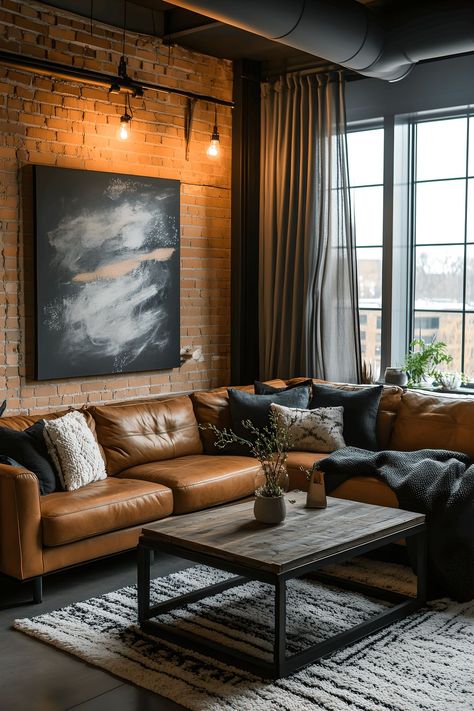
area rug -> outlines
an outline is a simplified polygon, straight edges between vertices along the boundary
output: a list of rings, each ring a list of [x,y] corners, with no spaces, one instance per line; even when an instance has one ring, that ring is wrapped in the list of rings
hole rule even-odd
[[[16,629],[68,652],[123,679],[167,697],[188,709],[202,711],[473,711],[474,704],[474,603],[459,604],[445,599],[436,601],[409,617],[287,678],[276,681],[263,680],[217,661],[161,641],[141,632],[136,623],[136,587],[125,588],[30,619],[15,620]],[[264,584],[253,582],[191,605],[162,618],[234,647],[265,658],[270,656],[273,606],[272,588]],[[382,603],[355,593],[303,579],[288,584],[288,650],[293,652],[358,623],[383,607]],[[360,560],[332,568],[336,574],[407,593],[413,586],[413,576],[402,566],[369,560]],[[197,566],[153,581],[152,600],[159,601],[227,578],[226,574],[204,566]]]

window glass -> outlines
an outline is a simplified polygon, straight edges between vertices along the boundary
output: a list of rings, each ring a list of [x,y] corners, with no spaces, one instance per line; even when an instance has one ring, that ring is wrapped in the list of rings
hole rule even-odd
[[[474,345],[469,330],[474,325],[471,320],[474,310],[474,177],[469,179],[469,175],[474,175],[474,119],[465,117],[415,123],[415,153],[416,173],[414,210],[415,237],[414,260],[414,304],[413,337],[431,341],[434,337],[445,342],[454,359],[451,369],[464,371],[470,377],[474,377]],[[469,128],[469,149],[467,138]]]
[[[381,244],[381,237],[383,230],[383,186],[377,187],[358,187],[352,189],[352,196],[355,219],[356,231],[356,240],[357,246],[377,246]]]
[[[383,145],[383,129],[369,129],[367,130],[353,131],[348,133],[349,177],[351,186],[374,185],[383,184],[383,158],[384,154]]]
[[[474,245],[468,245],[466,251],[466,310],[474,311]]]
[[[461,177],[465,175],[466,165],[467,130],[467,117],[422,122],[417,124],[417,133],[416,180],[426,180]]]
[[[474,177],[474,118],[472,115],[469,120],[469,147],[468,174],[470,177]]]
[[[381,291],[382,275],[382,247],[378,248],[357,248],[357,255],[358,277],[359,299],[359,306],[361,309],[372,308],[381,308],[381,299],[382,295]]]
[[[361,310],[359,312],[360,321],[361,341],[362,358],[367,362],[372,364],[376,368],[380,368],[381,345],[381,331],[380,327],[381,321],[381,311],[369,310],[365,311]],[[378,378],[378,371],[373,374]]]
[[[474,242],[474,179],[468,179],[468,189],[467,212],[467,242]],[[472,150],[474,155],[474,145]],[[474,141],[474,134],[473,139]]]
[[[463,305],[464,253],[464,246],[425,246],[416,248],[415,299],[415,308],[421,308],[451,310],[462,310]]]
[[[438,341],[444,341],[448,346],[448,351],[453,357],[453,362],[449,369],[454,370],[461,371],[462,355],[462,314],[458,313],[428,313],[415,311],[414,318],[414,338],[423,338],[427,343],[431,342],[434,338]]]
[[[416,190],[416,244],[422,244],[459,243],[464,241],[465,217],[465,180],[453,180],[418,184]]]
[[[474,313],[468,313],[465,318],[465,334],[464,357],[464,371],[470,383],[474,382]]]
[[[381,314],[382,282],[383,207],[384,135],[383,129],[370,129],[349,132],[348,139],[349,169],[357,251],[358,282],[359,294],[359,317],[361,336],[361,349],[363,359],[372,366],[375,377],[379,377],[381,352]]]

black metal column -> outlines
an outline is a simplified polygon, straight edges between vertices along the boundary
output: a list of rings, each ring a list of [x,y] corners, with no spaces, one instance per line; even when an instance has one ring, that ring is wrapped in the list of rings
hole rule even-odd
[[[422,604],[426,602],[427,596],[427,542],[426,531],[423,531],[416,536],[416,562],[417,584],[417,600]]]
[[[260,148],[260,63],[245,60],[234,62],[234,102],[232,130],[232,193],[231,230],[232,239],[231,258],[231,380],[234,385],[249,383],[258,377],[259,362],[258,343],[258,275]]]
[[[139,543],[137,554],[137,586],[138,620],[141,625],[147,619],[150,607],[150,576],[151,554],[151,549]]]
[[[286,580],[279,577],[275,586],[275,628],[274,651],[274,664],[277,677],[285,676],[286,638]]]

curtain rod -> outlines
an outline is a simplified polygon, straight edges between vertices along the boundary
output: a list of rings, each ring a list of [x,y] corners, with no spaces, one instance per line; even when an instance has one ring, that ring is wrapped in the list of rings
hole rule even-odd
[[[332,72],[341,71],[344,73],[346,80],[350,81],[367,78],[349,70],[348,70],[336,64],[331,64],[331,65],[307,67],[303,66],[299,67],[291,68],[287,70],[276,71],[269,72],[262,81],[269,82],[277,79],[281,77],[294,74],[300,76],[323,74]]]
[[[0,50],[0,63],[10,67],[34,73],[70,81],[79,81],[86,84],[117,90],[121,90],[134,94],[144,89],[160,92],[173,94],[222,106],[234,107],[234,102],[210,96],[187,91],[148,82],[136,81],[132,79],[92,71],[87,69],[75,68],[45,59],[39,58],[26,57],[18,54]]]

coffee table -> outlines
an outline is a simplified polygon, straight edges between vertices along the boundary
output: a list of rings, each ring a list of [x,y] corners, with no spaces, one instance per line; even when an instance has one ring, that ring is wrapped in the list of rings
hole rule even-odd
[[[287,519],[279,526],[269,526],[257,522],[253,516],[253,501],[207,510],[167,519],[144,527],[138,546],[138,617],[141,628],[151,634],[268,678],[283,677],[408,615],[424,604],[426,596],[426,560],[425,517],[421,514],[329,497],[327,509],[306,509],[306,493],[292,492],[286,496],[296,503],[287,503]],[[153,618],[206,597],[212,596],[232,587],[244,584],[252,579],[274,586],[275,626],[272,662],[229,648],[193,633],[160,622]],[[311,573],[340,587],[359,591],[394,604],[371,618],[291,656],[286,655],[286,581]],[[416,538],[417,596],[411,597],[326,575],[321,571],[325,566],[344,561],[401,539]],[[221,582],[150,606],[150,562],[153,551],[163,552],[236,574]]]

